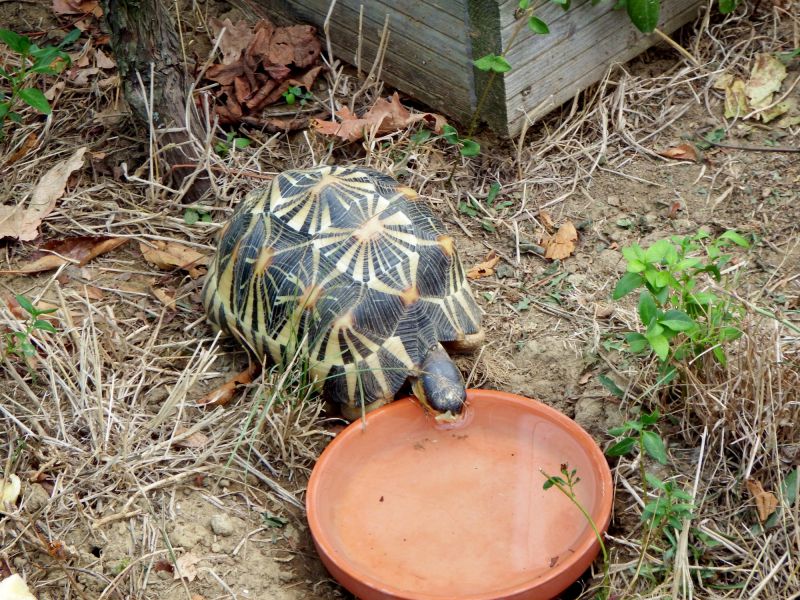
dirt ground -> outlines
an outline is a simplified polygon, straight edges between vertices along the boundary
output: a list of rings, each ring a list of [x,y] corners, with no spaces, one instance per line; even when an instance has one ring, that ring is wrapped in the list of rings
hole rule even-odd
[[[119,81],[101,87],[99,79],[115,75],[110,68],[79,84],[69,82],[48,121],[30,115],[0,143],[0,197],[19,202],[29,194],[46,170],[85,144],[86,164],[69,178],[64,194],[32,242],[3,239],[0,269],[14,270],[32,260],[45,242],[75,236],[122,236],[131,241],[82,265],[69,263],[47,273],[0,275],[0,297],[22,294],[56,307],[57,334],[36,334],[36,355],[30,364],[6,353],[0,371],[0,451],[6,474],[17,473],[24,482],[20,500],[0,515],[0,579],[13,572],[24,576],[39,600],[72,598],[201,599],[227,598],[322,599],[352,597],[331,579],[318,560],[306,526],[302,504],[305,484],[316,457],[342,424],[314,398],[297,398],[278,372],[270,372],[240,392],[226,409],[201,409],[196,401],[247,362],[245,353],[227,340],[218,340],[204,320],[199,299],[203,273],[158,269],[142,257],[147,244],[175,240],[206,256],[212,252],[215,234],[245,190],[264,183],[240,174],[246,169],[268,175],[286,167],[314,164],[331,146],[314,132],[273,135],[250,130],[251,147],[215,161],[215,191],[200,207],[213,216],[212,222],[186,223],[185,208],[148,168],[148,133],[119,102]],[[800,322],[800,197],[800,129],[722,118],[722,94],[710,84],[722,68],[745,76],[756,53],[797,49],[798,3],[766,5],[727,22],[695,23],[676,37],[686,48],[697,48],[705,67],[695,68],[661,45],[608,75],[603,95],[597,86],[532,128],[518,154],[514,142],[482,137],[483,155],[466,161],[443,144],[413,147],[406,132],[386,139],[412,155],[402,164],[381,144],[337,144],[329,159],[388,169],[428,199],[456,237],[463,263],[469,268],[494,252],[502,258],[495,274],[472,282],[485,317],[487,340],[483,350],[457,359],[472,386],[494,388],[536,398],[574,418],[605,448],[612,440],[607,431],[636,413],[634,402],[613,397],[596,377],[605,373],[624,387],[653,368],[622,351],[622,333],[638,328],[633,298],[612,302],[611,291],[626,267],[620,248],[706,228],[716,235],[731,228],[755,240],[751,250],[737,250],[731,275],[737,295],[790,323]],[[743,530],[757,525],[754,500],[742,487],[746,477],[776,483],[800,462],[800,440],[791,435],[753,449],[735,436],[740,429],[718,421],[709,434],[729,475],[712,480],[728,504],[708,502],[698,522],[713,530],[719,512]],[[739,550],[728,575],[694,593],[696,597],[796,598],[798,543],[797,503],[773,538],[725,539]],[[639,529],[635,461],[614,462],[617,496],[610,536],[616,597],[671,598],[670,581],[654,579],[644,587],[624,588],[637,557]],[[662,432],[675,459],[674,471],[661,473],[689,483],[694,480],[700,426],[692,408],[673,408]],[[48,7],[27,3],[0,3],[0,24],[22,32],[45,32],[59,24]],[[557,226],[571,220],[580,233],[574,255],[555,263],[530,250],[546,233],[547,219]],[[718,128],[726,129],[723,145],[706,148],[698,161],[667,160],[655,154]],[[482,200],[495,180],[511,207],[489,215],[491,228],[458,207],[471,195]],[[798,334],[775,325],[776,339],[787,368],[798,368]],[[8,331],[20,330],[19,308],[0,306],[0,324]],[[704,568],[725,570],[726,562],[709,552],[694,560]],[[564,595],[574,599],[599,580],[589,573]],[[785,549],[787,574],[782,588],[771,571]],[[752,555],[762,545],[777,544],[775,563]],[[22,159],[9,160],[32,133],[36,144]],[[201,8],[222,15],[237,13],[222,1]],[[800,75],[800,59],[788,65],[787,86]],[[200,30],[190,3],[185,3],[186,26]],[[723,50],[749,34],[735,56]],[[452,183],[447,178],[454,160],[459,165]]]

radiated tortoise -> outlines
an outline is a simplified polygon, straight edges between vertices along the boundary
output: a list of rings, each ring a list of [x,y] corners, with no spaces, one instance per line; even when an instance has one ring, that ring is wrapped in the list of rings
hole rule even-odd
[[[392,400],[408,378],[419,401],[439,418],[452,418],[461,413],[465,398],[464,380],[442,344],[468,350],[482,342],[481,317],[453,243],[442,223],[416,192],[379,171],[358,167],[325,166],[304,170],[290,170],[277,175],[269,187],[254,190],[240,203],[223,233],[204,288],[203,301],[210,321],[245,344],[255,355],[285,366],[297,351],[306,359],[309,369],[326,399],[343,404],[342,413],[350,419]]]

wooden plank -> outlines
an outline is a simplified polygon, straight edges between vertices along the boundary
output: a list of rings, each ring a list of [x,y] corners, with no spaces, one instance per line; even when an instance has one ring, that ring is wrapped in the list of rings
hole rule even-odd
[[[476,117],[470,116],[470,119],[477,118],[486,123],[495,131],[504,132],[507,127],[507,109],[505,85],[505,78],[499,74],[494,76],[471,66],[474,93],[473,100],[473,111],[480,109]],[[502,40],[500,34],[500,15],[496,2],[484,0],[469,0],[468,5],[470,40],[470,53],[473,58],[478,58],[491,53],[499,55],[502,51]]]
[[[587,45],[580,54],[575,55],[567,68],[565,64],[557,65],[550,69],[546,67],[541,71],[544,75],[534,79],[529,72],[522,77],[523,81],[534,82],[525,87],[515,86],[521,89],[507,99],[508,111],[508,135],[515,136],[520,132],[526,119],[537,120],[590,85],[600,80],[611,63],[624,63],[659,41],[658,37],[653,34],[645,36],[634,30],[637,39],[629,45],[620,35],[619,30],[612,29],[610,35],[606,36],[605,43],[599,43],[594,46]],[[691,0],[681,0],[682,6],[678,6],[676,2],[671,5],[672,10],[662,15],[663,20],[659,28],[666,32],[671,32],[692,19],[696,14],[698,3]],[[622,14],[623,20],[627,20],[627,16]],[[552,100],[547,102],[548,96],[552,96]],[[621,43],[623,50],[617,49]],[[622,40],[619,44],[610,43]]]

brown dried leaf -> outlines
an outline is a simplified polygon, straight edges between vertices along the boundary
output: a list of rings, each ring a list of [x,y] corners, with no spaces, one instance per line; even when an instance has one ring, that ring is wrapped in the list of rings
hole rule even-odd
[[[97,17],[103,16],[103,12],[99,4],[98,0],[53,0],[52,5],[53,12],[57,15],[86,14],[92,14]]]
[[[217,18],[211,18],[209,21],[215,38],[219,36],[221,31],[225,29],[220,39],[219,48],[223,55],[222,64],[229,65],[239,61],[242,53],[249,45],[254,36],[253,32],[249,24],[245,20],[240,20],[235,24],[228,18],[221,20]]]
[[[116,62],[105,54],[99,48],[95,50],[95,64],[98,68],[103,69],[109,69],[116,68]]]
[[[232,85],[235,78],[244,75],[244,68],[241,62],[231,64],[215,64],[210,66],[206,71],[204,78],[217,82],[224,86]]]
[[[549,237],[542,242],[545,249],[545,258],[557,260],[569,257],[575,250],[578,237],[577,232],[571,221],[565,221],[559,228],[555,235]]]
[[[129,238],[116,237],[112,238],[104,237],[80,236],[47,242],[40,247],[40,251],[48,252],[37,257],[15,270],[0,271],[0,273],[14,274],[35,273],[55,269],[67,263],[74,263],[80,266],[84,265],[94,258],[110,251],[128,242]]]
[[[555,225],[549,213],[543,210],[539,210],[538,217],[542,224],[548,232],[555,230]]]
[[[758,480],[752,479],[746,479],[746,485],[748,490],[755,500],[758,517],[760,522],[763,523],[772,515],[779,506],[779,502],[775,495],[771,492],[764,490],[762,485]]]
[[[446,119],[441,115],[433,113],[419,113],[413,114],[399,102],[399,93],[395,92],[389,101],[381,98],[375,104],[363,117],[359,118],[344,107],[336,113],[342,122],[317,120],[312,121],[314,128],[320,133],[339,137],[344,140],[353,142],[363,138],[369,132],[373,132],[378,135],[399,131],[420,120],[424,120],[431,124],[436,132],[440,132],[443,125],[447,123]]]
[[[162,559],[155,562],[154,565],[154,572],[163,572],[174,573],[174,566],[167,560]]]
[[[69,176],[83,166],[86,147],[81,147],[69,158],[57,163],[45,173],[33,191],[28,207],[0,205],[0,237],[13,237],[23,241],[30,241],[38,235],[38,227],[43,219],[53,210],[57,201],[64,193]]]
[[[176,560],[173,579],[178,580],[182,578],[189,582],[193,581],[197,576],[197,569],[196,565],[203,559],[190,551],[182,555]]]
[[[695,146],[690,143],[683,143],[679,145],[660,152],[659,155],[672,159],[681,160],[686,160],[695,162],[699,162],[699,155]]]
[[[38,142],[38,137],[36,133],[32,131],[26,138],[22,144],[8,159],[5,164],[7,166],[12,164],[18,161],[28,154],[31,149],[35,147]]]
[[[160,301],[167,309],[172,310],[176,310],[175,301],[175,297],[162,287],[152,286],[150,290],[154,297]]]
[[[162,270],[171,270],[178,269],[185,270],[194,280],[205,272],[197,267],[208,265],[209,257],[202,254],[191,248],[176,242],[152,241],[150,245],[140,242],[140,249],[146,261]]]
[[[495,269],[501,258],[492,250],[487,256],[484,261],[472,267],[467,273],[467,277],[470,279],[477,279],[487,277],[492,275],[495,273]]]
[[[229,403],[232,399],[238,387],[251,383],[259,370],[259,366],[252,362],[248,368],[235,376],[231,379],[198,400],[197,404],[201,406],[223,406]]]
[[[188,448],[204,448],[208,443],[208,437],[198,431],[191,434],[184,438],[173,442],[173,446]],[[180,426],[175,429],[175,435],[176,437],[180,436],[188,431],[188,428]]]
[[[271,37],[268,58],[269,63],[276,65],[286,65],[293,64],[301,69],[315,63],[321,52],[321,44],[316,35],[316,29],[309,25],[296,25],[289,27],[280,27],[276,29]]]

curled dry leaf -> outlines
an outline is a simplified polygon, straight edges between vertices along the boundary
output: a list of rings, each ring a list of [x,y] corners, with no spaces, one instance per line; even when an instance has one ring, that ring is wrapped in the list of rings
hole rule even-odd
[[[192,552],[187,552],[176,559],[173,579],[178,580],[182,578],[189,582],[194,581],[198,574],[196,565],[203,559]]]
[[[204,72],[204,78],[221,84],[216,91],[216,101],[215,112],[222,123],[237,123],[246,118],[261,118],[259,112],[266,106],[282,100],[283,95],[292,85],[310,90],[322,67],[316,66],[321,52],[321,44],[313,27],[305,25],[286,27],[276,27],[268,20],[262,19],[251,28],[244,20],[234,24],[227,18],[225,21],[211,21],[217,35],[225,28],[219,43],[224,57],[221,63],[212,65]]]
[[[495,254],[497,252],[491,251],[484,260],[471,268],[467,273],[467,277],[472,280],[490,276],[495,273],[495,269],[501,258]]]
[[[166,289],[161,287],[155,286],[151,286],[150,290],[154,297],[162,303],[167,309],[171,310],[175,310],[176,308],[174,295],[169,293]]]
[[[173,446],[188,448],[204,448],[208,443],[208,437],[198,431],[190,434],[187,436],[181,437],[189,431],[189,429],[180,425],[175,432],[175,436],[177,440],[173,441]]]
[[[53,0],[52,4],[53,12],[57,15],[91,14],[96,17],[100,17],[104,14],[98,0]]]
[[[660,152],[659,155],[667,158],[679,160],[686,160],[695,162],[699,162],[699,154],[696,148],[693,144],[687,142]]]
[[[314,119],[311,124],[319,133],[338,137],[344,140],[352,142],[363,138],[370,133],[381,135],[406,129],[409,125],[421,121],[425,121],[438,133],[447,122],[444,116],[433,113],[412,113],[400,103],[399,96],[396,91],[389,100],[381,98],[362,117],[358,117],[345,107],[336,112],[341,122]]]
[[[559,228],[555,235],[549,237],[542,242],[545,249],[545,258],[558,260],[569,257],[575,250],[578,237],[575,227],[571,221],[565,221]]]
[[[38,227],[44,218],[54,209],[56,202],[64,193],[69,176],[83,166],[87,147],[81,147],[75,151],[71,157],[56,164],[44,174],[34,189],[28,207],[0,205],[0,237],[13,237],[23,241],[30,241],[38,235]]]
[[[772,515],[779,506],[779,502],[775,495],[771,492],[764,490],[762,485],[758,480],[752,479],[746,479],[746,485],[748,490],[755,500],[758,517],[760,522],[763,523]]]
[[[20,146],[8,159],[4,165],[7,166],[13,164],[26,156],[38,143],[38,137],[35,132],[31,132]]]
[[[205,272],[199,268],[208,264],[209,257],[198,252],[191,248],[176,242],[153,241],[148,243],[140,242],[140,249],[146,261],[160,269],[165,270],[181,269],[186,271],[193,280]]]
[[[95,64],[98,68],[103,69],[111,69],[116,67],[116,62],[105,54],[99,48],[95,50]]]
[[[538,214],[538,218],[547,231],[550,232],[555,230],[555,225],[550,215],[547,211],[540,210]]]
[[[80,236],[48,242],[41,246],[39,256],[17,269],[12,270],[0,271],[5,274],[21,274],[42,272],[54,269],[68,263],[74,263],[81,267],[94,258],[110,251],[128,242],[129,238]]]
[[[241,54],[249,45],[253,37],[253,32],[251,27],[247,22],[240,20],[235,24],[228,18],[221,20],[217,18],[211,18],[209,21],[215,38],[219,37],[222,31],[222,35],[219,40],[219,48],[223,56],[222,63],[226,65],[232,64],[241,58]]]
[[[260,366],[252,362],[248,368],[235,376],[231,379],[198,400],[197,404],[201,406],[223,406],[229,403],[232,399],[238,387],[252,382],[255,376],[259,372]]]
[[[748,80],[745,85],[745,92],[750,106],[754,109],[764,108],[772,102],[773,93],[779,90],[787,74],[786,67],[783,63],[771,54],[765,53],[758,53]]]

